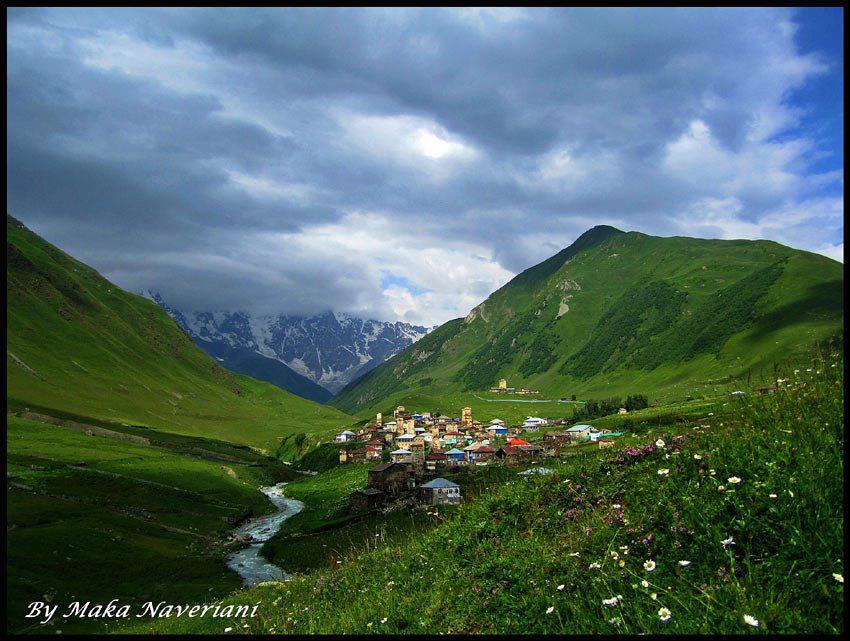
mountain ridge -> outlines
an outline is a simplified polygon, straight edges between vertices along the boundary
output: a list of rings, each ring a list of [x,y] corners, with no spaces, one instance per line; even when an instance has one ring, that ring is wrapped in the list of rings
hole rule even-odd
[[[140,294],[160,305],[189,335],[206,352],[212,344],[217,351],[224,347],[246,349],[283,364],[295,374],[333,393],[349,382],[415,342],[428,332],[428,328],[399,321],[391,322],[359,318],[345,313],[329,311],[309,317],[280,314],[256,316],[244,311],[184,311],[169,305],[159,293],[148,290]]]

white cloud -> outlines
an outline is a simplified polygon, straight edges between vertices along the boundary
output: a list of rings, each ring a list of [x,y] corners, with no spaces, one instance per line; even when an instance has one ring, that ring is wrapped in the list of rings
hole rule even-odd
[[[676,223],[683,233],[695,236],[728,239],[772,239],[790,246],[815,252],[843,261],[843,244],[823,243],[823,237],[834,237],[843,227],[844,207],[842,198],[817,198],[793,203],[759,215],[746,211],[741,201],[735,197],[719,198],[708,197],[696,202],[683,214],[676,219]]]
[[[812,250],[816,252],[843,263],[844,261],[844,253],[843,255],[844,242],[835,245],[829,244],[822,245],[822,246]]]
[[[330,265],[337,278],[348,278],[356,282],[357,297],[337,310],[379,318],[397,318],[413,323],[434,325],[465,314],[488,295],[513,277],[513,273],[499,266],[488,248],[469,239],[443,239],[433,236],[428,229],[399,223],[390,216],[376,213],[350,212],[337,223],[312,226],[295,234],[265,235],[257,238],[253,244],[258,260],[272,269],[281,258],[287,261],[297,260],[306,269],[321,265]],[[412,284],[416,292],[396,283],[380,287],[387,272]]]
[[[364,114],[346,109],[334,108],[330,111],[344,133],[344,139],[341,143],[348,146],[351,152],[373,158],[379,162],[397,164],[436,179],[447,178],[462,165],[475,160],[478,156],[476,149],[432,120],[409,115],[401,116],[381,116]]]

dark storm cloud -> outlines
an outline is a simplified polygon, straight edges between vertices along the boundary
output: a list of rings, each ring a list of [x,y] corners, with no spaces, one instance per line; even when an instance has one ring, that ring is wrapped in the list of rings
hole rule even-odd
[[[605,222],[651,233],[771,237],[835,255],[842,227],[837,176],[812,176],[806,171],[819,145],[798,131],[804,112],[790,98],[795,88],[826,69],[825,61],[797,52],[791,11],[549,10],[85,10],[11,10],[8,15],[8,211],[128,289],[158,288],[178,306],[200,309],[241,307],[266,312],[309,313],[329,308],[433,323],[464,312],[514,273],[554,253],[589,226]],[[384,272],[415,285],[415,291],[381,286]],[[815,229],[805,222],[815,217],[826,222]]]

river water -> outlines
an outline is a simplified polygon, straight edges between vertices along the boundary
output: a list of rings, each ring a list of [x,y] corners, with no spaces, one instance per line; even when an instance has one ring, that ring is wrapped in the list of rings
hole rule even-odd
[[[280,528],[283,522],[303,509],[304,504],[300,501],[283,496],[283,488],[287,483],[283,482],[276,485],[259,489],[279,510],[271,515],[250,519],[234,530],[233,534],[251,542],[248,547],[233,553],[227,557],[227,567],[238,574],[246,587],[252,587],[266,580],[286,579],[290,576],[280,568],[267,560],[259,553],[264,542],[268,541]]]

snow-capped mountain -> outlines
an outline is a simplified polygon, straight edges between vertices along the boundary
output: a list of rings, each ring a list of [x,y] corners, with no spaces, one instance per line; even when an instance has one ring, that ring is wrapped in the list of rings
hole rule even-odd
[[[168,305],[158,293],[148,291],[141,294],[159,304],[194,340],[218,344],[232,348],[250,349],[266,357],[280,361],[296,372],[334,393],[357,377],[373,368],[407,347],[426,334],[430,329],[401,322],[387,322],[357,318],[344,313],[328,312],[309,317],[279,315],[254,317],[245,312],[185,312]]]

